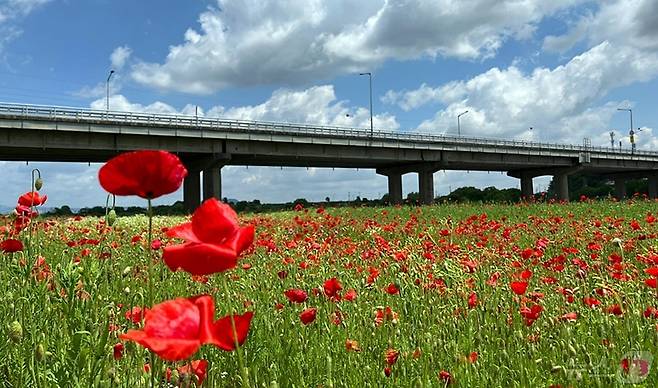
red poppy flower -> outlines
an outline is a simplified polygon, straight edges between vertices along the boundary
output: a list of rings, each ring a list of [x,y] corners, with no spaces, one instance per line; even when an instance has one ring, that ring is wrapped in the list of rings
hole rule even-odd
[[[193,355],[202,344],[212,344],[226,351],[235,350],[235,342],[230,315],[213,322],[214,310],[214,300],[209,296],[205,295],[188,299],[180,298],[167,301],[154,306],[146,313],[144,326],[144,330],[130,330],[119,337],[124,340],[132,340],[149,349],[165,360],[170,361],[176,361],[186,359]],[[237,342],[241,345],[246,339],[253,314],[251,311],[241,315],[233,315],[237,337]]]
[[[385,288],[385,292],[389,294],[390,295],[394,295],[399,294],[399,289],[396,284],[392,283],[391,283]]]
[[[583,303],[589,307],[593,307],[597,306],[601,304],[601,302],[595,298],[591,297],[587,297],[583,298]]]
[[[396,363],[400,353],[399,351],[392,348],[390,348],[385,351],[384,355],[385,361],[389,367]]]
[[[342,290],[342,286],[340,282],[336,278],[332,278],[324,282],[323,287],[325,295],[330,298],[333,298],[339,295],[337,294]]]
[[[344,297],[346,301],[352,301],[356,300],[357,296],[357,293],[355,289],[349,289],[346,293]]]
[[[181,238],[187,240],[184,244],[169,246],[164,248],[163,259],[169,268],[174,271],[179,268],[193,275],[207,275],[228,270],[237,266],[238,256],[252,244],[254,236],[254,226],[240,227],[236,213],[230,206],[219,201],[215,197],[205,201],[194,213],[190,222],[179,225],[168,230],[168,236]]]
[[[291,289],[284,291],[285,296],[287,297],[290,302],[297,303],[302,303],[306,301],[308,297],[307,293],[303,290],[299,289]]]
[[[16,239],[9,239],[2,241],[0,244],[0,250],[1,250],[5,253],[13,253],[17,252],[22,251],[24,247],[21,241]]]
[[[307,325],[311,323],[315,320],[317,312],[316,308],[307,308],[300,313],[300,319],[304,325]]]
[[[187,170],[176,155],[163,151],[149,151],[126,152],[109,160],[99,171],[99,180],[102,187],[110,193],[121,196],[136,195],[145,199],[153,199],[178,190],[187,174]]]
[[[530,308],[526,307],[522,307],[520,310],[520,314],[525,318],[526,324],[528,326],[532,325],[533,322],[539,318],[540,315],[543,310],[543,308],[541,305],[533,304]]]
[[[37,216],[39,214],[38,213],[35,209],[33,212],[32,207],[19,204],[18,204],[15,209],[14,211],[16,215],[26,217],[32,218]]]
[[[192,370],[197,379],[197,383],[196,386],[202,386],[203,383],[207,376],[208,360],[193,360],[188,364],[178,367],[177,370],[180,375],[189,374],[190,372],[190,366]],[[166,373],[166,377],[167,381],[171,381],[171,369],[167,367]]]
[[[475,308],[477,305],[478,300],[477,295],[475,292],[472,292],[469,297],[468,300],[468,304],[469,308]]]
[[[448,371],[442,370],[439,373],[439,377],[446,385],[451,383],[452,378],[451,374]]]
[[[148,312],[148,308],[147,310],[146,308],[144,312],[140,306],[136,306],[131,309],[126,311],[125,314],[125,318],[135,324],[139,324],[143,318],[144,314]]]
[[[116,361],[117,360],[121,359],[123,355],[124,346],[122,343],[118,343],[114,345],[113,350],[113,357]]]
[[[573,322],[577,320],[578,316],[579,315],[575,312],[569,312],[571,313],[567,313],[561,316],[560,319],[569,322]]]
[[[528,282],[523,281],[513,281],[509,284],[513,292],[518,295],[522,295],[525,294],[528,284]]]
[[[47,195],[40,196],[38,192],[33,191],[22,194],[19,198],[17,203],[20,205],[29,207],[34,206],[39,206],[44,204],[47,200]]]
[[[646,269],[645,268],[645,273],[649,275],[654,277],[658,277],[658,267],[651,267]]]
[[[622,310],[620,305],[618,304],[612,304],[614,305],[609,306],[606,308],[606,312],[609,314],[620,316],[623,315],[623,310]]]

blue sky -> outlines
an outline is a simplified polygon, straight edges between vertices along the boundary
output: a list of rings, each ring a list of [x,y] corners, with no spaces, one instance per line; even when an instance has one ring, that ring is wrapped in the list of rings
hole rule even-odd
[[[431,0],[332,0],[219,0],[137,1],[75,0],[0,0],[0,101],[101,108],[105,106],[105,78],[113,68],[111,109],[191,114],[198,105],[202,115],[368,127],[368,80],[357,73],[373,72],[375,127],[392,130],[455,133],[457,113],[470,110],[462,119],[463,135],[578,143],[588,136],[594,145],[609,145],[609,130],[616,131],[617,139],[628,145],[628,114],[615,110],[619,107],[633,107],[635,127],[642,127],[637,147],[655,150],[658,140],[652,133],[658,122],[654,93],[658,88],[658,4],[655,0],[557,1]],[[387,182],[372,171],[285,168],[229,167],[223,170],[224,195],[244,200],[289,201],[299,197],[313,199],[382,196]],[[17,195],[29,188],[29,171],[36,166],[43,170],[51,205],[89,206],[104,203],[104,195],[95,178],[99,165],[4,162],[3,173],[10,189],[0,193],[0,204],[11,205]],[[517,187],[518,181],[497,173],[437,172],[434,178],[437,195],[463,185]],[[417,191],[417,178],[412,173],[404,177],[404,192]],[[535,178],[536,191],[546,187],[549,177]],[[166,204],[182,197],[176,193],[159,201]],[[135,198],[122,198],[120,204],[139,204]]]

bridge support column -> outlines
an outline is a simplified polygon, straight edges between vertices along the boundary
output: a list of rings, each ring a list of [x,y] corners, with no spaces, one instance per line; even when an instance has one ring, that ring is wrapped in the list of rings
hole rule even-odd
[[[419,179],[419,191],[421,204],[425,205],[429,205],[433,203],[434,199],[434,182],[433,177],[434,171],[430,170],[423,171],[418,171]]]
[[[568,175],[566,174],[556,174],[553,176],[553,180],[558,199],[565,201],[569,201],[569,196]]]
[[[534,194],[533,183],[532,179],[533,179],[532,175],[522,173],[520,177],[521,190],[521,194],[522,198],[527,200],[527,199],[531,198]]]
[[[615,190],[615,196],[618,200],[622,200],[626,198],[626,185],[625,179],[621,178],[617,177],[619,178],[615,178],[614,182]]]
[[[389,202],[393,205],[397,205],[402,203],[402,174],[398,173],[392,173],[387,175],[388,179],[388,188]]]
[[[183,198],[184,206],[187,211],[191,213],[199,207],[201,202],[200,199],[201,192],[200,191],[200,175],[199,171],[188,170],[188,176],[184,179],[183,188]]]
[[[648,194],[650,199],[654,199],[658,198],[658,174],[655,174],[655,173],[648,176]]]
[[[218,167],[213,167],[203,170],[203,199],[205,200],[213,197],[221,201],[222,200],[221,183],[221,167],[217,166]]]

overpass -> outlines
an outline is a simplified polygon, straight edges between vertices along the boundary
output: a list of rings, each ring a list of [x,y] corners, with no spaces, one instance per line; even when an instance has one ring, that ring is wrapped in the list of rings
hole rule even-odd
[[[374,131],[352,128],[187,116],[104,111],[74,108],[0,103],[0,161],[103,162],[122,152],[143,149],[162,149],[178,154],[190,173],[184,183],[184,203],[189,210],[196,209],[202,198],[221,197],[221,167],[228,165],[366,168],[388,177],[388,192],[392,203],[402,202],[402,174],[417,173],[419,177],[419,191],[422,203],[431,204],[434,197],[433,173],[439,170],[500,171],[519,179],[523,197],[533,195],[532,177],[552,174],[560,198],[568,200],[568,176],[579,171],[610,176],[614,179],[617,198],[625,198],[625,179],[642,177],[649,179],[649,194],[652,199],[658,197],[658,152],[622,150],[602,147],[435,135],[416,133]]]

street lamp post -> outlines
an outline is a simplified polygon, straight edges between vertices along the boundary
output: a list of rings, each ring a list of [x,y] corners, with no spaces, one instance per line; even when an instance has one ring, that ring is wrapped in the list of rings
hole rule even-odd
[[[106,110],[109,111],[110,105],[109,106],[110,88],[110,80],[112,76],[115,72],[114,70],[110,70],[109,74],[106,81]]]
[[[469,111],[467,110],[463,112],[459,114],[458,114],[457,118],[458,126],[458,136],[461,136],[460,121],[460,117],[468,113]]]
[[[634,130],[633,129],[633,114],[632,109],[628,108],[617,108],[618,111],[628,111],[630,115],[630,131]]]
[[[370,135],[372,138],[373,134],[373,118],[372,97],[372,76],[371,72],[365,72],[363,73],[359,73],[360,76],[367,75],[368,75],[369,79],[369,92],[370,112]]]

